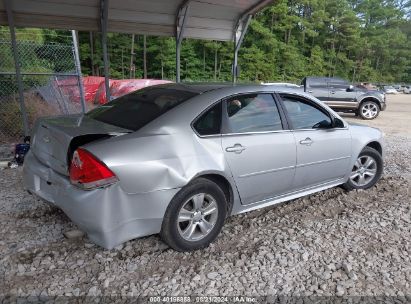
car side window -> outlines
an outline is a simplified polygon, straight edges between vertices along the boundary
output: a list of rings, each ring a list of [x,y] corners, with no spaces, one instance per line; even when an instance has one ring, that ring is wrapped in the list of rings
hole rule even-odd
[[[309,81],[309,86],[312,88],[316,88],[316,87],[320,88],[327,87],[327,82],[326,78],[311,78]]]
[[[301,98],[296,97],[288,95],[281,95],[282,101],[286,109],[294,129],[323,129],[332,127],[332,121],[330,116],[324,111],[315,106],[308,101]]]
[[[221,107],[221,102],[219,102],[208,110],[203,114],[194,122],[193,126],[196,131],[201,135],[212,135],[219,134],[221,133],[220,128],[221,130],[221,118],[222,114]]]
[[[258,132],[265,131],[273,131],[282,130],[282,124],[280,114],[272,94],[263,93],[265,94],[254,94],[240,95],[233,97],[225,101],[228,117],[228,125],[232,133]]]
[[[344,88],[342,89],[348,88],[350,84],[346,81],[342,79],[336,78],[331,78],[328,83],[329,87],[333,88],[337,88],[339,89]]]

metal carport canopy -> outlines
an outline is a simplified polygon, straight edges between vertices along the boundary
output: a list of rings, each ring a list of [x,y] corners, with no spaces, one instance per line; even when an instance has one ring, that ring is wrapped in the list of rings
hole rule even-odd
[[[23,89],[19,66],[20,62],[16,45],[15,27],[31,27],[101,32],[103,54],[106,98],[110,101],[109,78],[109,63],[107,45],[107,32],[133,33],[146,35],[171,36],[176,37],[176,81],[180,82],[180,53],[182,38],[204,39],[222,41],[234,41],[233,82],[236,82],[238,52],[252,16],[274,0],[0,0],[0,25],[9,25],[19,91],[19,99],[24,122],[25,135],[29,134],[26,119]],[[81,100],[84,113],[85,107],[84,97],[81,91]]]
[[[108,17],[107,32],[116,32],[166,36],[176,36],[176,22],[180,9],[187,5],[189,6],[189,12],[185,27],[184,38],[206,39],[224,41],[233,40],[233,32],[239,19],[246,15],[252,15],[270,2],[266,0],[196,0],[189,1],[174,0],[110,0],[108,4]],[[12,0],[12,8],[14,19],[14,25],[20,27],[34,27],[60,29],[70,29],[85,31],[101,31],[100,20],[102,4],[100,0]],[[8,25],[6,11],[3,1],[0,1],[0,25]]]

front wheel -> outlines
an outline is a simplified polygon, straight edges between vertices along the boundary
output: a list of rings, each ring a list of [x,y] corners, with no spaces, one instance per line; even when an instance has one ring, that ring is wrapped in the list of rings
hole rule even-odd
[[[162,238],[169,246],[178,251],[191,251],[207,247],[210,243],[216,239],[224,223],[227,212],[227,203],[224,193],[218,185],[208,179],[198,178],[179,191],[169,204],[164,217],[162,227],[160,234]]]
[[[375,185],[381,177],[383,170],[383,162],[382,157],[379,152],[374,149],[370,147],[365,147],[358,157],[352,169],[350,176],[348,180],[343,186],[346,190],[363,189],[368,189]]]
[[[375,119],[379,114],[380,110],[379,106],[376,102],[370,101],[366,101],[361,104],[359,109],[358,112],[362,119],[369,120]]]

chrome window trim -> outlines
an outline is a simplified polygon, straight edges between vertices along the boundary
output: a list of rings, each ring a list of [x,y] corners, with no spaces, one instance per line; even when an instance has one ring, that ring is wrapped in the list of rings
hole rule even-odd
[[[257,135],[266,134],[281,133],[285,133],[292,132],[292,130],[274,130],[272,131],[256,131],[250,132],[234,133],[230,133],[220,134],[223,136],[231,136],[248,135]]]
[[[230,137],[233,136],[248,135],[246,136],[253,135],[271,134],[282,133],[288,133],[292,132],[293,133],[297,132],[318,131],[323,131],[344,130],[348,130],[348,126],[342,128],[319,129],[302,129],[286,130],[266,131],[251,132],[237,133],[224,133],[208,135],[200,135],[193,129],[196,134],[199,138],[214,138],[228,136]]]
[[[323,131],[344,130],[348,130],[348,126],[342,128],[319,129],[302,129],[286,130],[266,131],[247,132],[241,133],[224,133],[208,135],[200,135],[193,129],[196,134],[199,138],[214,138],[228,136],[252,135],[272,134],[281,133],[288,133],[292,132],[293,133],[297,132],[318,131]]]
[[[311,131],[325,131],[342,130],[348,130],[348,126],[343,127],[345,128],[327,128],[329,129],[323,128],[324,129],[319,128],[303,129],[298,129],[290,130],[294,132],[304,131],[302,132]]]
[[[254,132],[236,133],[226,133],[220,134],[206,135],[202,135],[196,134],[198,137],[203,138],[212,138],[228,136],[250,135],[259,135],[266,134],[279,133],[294,132],[291,130],[278,130],[276,131],[258,131]]]
[[[195,132],[197,136],[198,137],[203,139],[206,138],[217,138],[222,136],[222,134],[218,134],[204,135],[200,135],[196,132]]]

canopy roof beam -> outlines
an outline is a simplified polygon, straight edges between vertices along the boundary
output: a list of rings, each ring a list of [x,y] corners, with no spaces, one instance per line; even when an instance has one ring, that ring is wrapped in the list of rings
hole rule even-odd
[[[240,47],[252,15],[256,13],[274,0],[179,0],[132,0],[119,0],[113,1],[105,0],[77,0],[73,1],[63,0],[4,0],[4,3],[12,1],[15,25],[23,27],[37,27],[92,31],[101,31],[101,38],[103,54],[106,94],[109,100],[110,95],[109,86],[109,61],[107,47],[107,32],[116,32],[147,35],[174,36],[176,40],[176,81],[179,82],[181,77],[180,68],[180,55],[182,40],[185,38],[202,39],[218,41],[235,41],[233,72],[237,72],[238,51]],[[7,25],[7,16],[5,7],[0,0],[0,25]],[[235,82],[237,74],[232,78]]]
[[[179,83],[181,79],[180,72],[180,66],[181,66],[180,62],[181,44],[184,37],[184,33],[186,26],[188,18],[189,10],[189,4],[190,0],[185,0],[181,5],[178,11],[176,21],[176,82]]]
[[[12,0],[15,27],[37,27],[96,32],[101,30],[100,20],[101,16],[101,0]],[[177,13],[188,2],[181,0],[115,0],[110,2],[108,9],[108,19],[107,32],[111,32],[174,37],[175,33]],[[202,39],[218,41],[231,41],[233,37],[233,30],[236,22],[241,15],[253,15],[273,0],[190,0],[190,17],[187,23],[184,38]],[[0,25],[7,25],[6,12],[2,1],[0,0]]]
[[[239,75],[238,66],[238,53],[251,20],[252,16],[253,15],[249,14],[244,16],[243,16],[238,20],[234,33],[234,55],[233,62],[232,75],[232,79],[233,83],[236,83],[238,75]]]
[[[236,83],[239,74],[238,65],[238,53],[243,41],[245,35],[247,31],[253,15],[262,9],[274,0],[261,0],[254,5],[241,15],[237,22],[235,26],[234,33],[234,54],[232,72],[232,79],[233,83]]]

